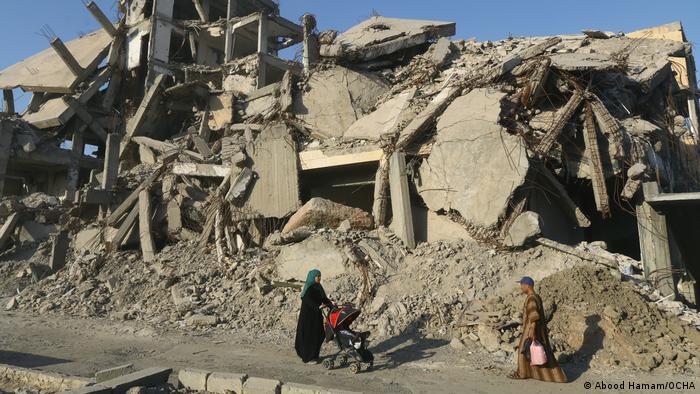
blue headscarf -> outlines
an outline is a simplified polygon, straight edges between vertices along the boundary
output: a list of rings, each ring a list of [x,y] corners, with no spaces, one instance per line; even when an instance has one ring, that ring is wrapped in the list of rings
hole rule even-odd
[[[316,282],[316,277],[320,276],[321,272],[317,269],[313,269],[308,272],[305,284],[301,292],[301,298],[303,298],[309,289],[314,286],[318,286],[321,293],[322,297],[325,297],[325,293],[322,286]]]

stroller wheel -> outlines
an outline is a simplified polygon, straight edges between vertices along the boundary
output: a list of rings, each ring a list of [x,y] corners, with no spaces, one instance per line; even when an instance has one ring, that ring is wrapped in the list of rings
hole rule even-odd
[[[347,366],[348,362],[348,356],[346,355],[341,355],[339,361],[339,365],[340,367],[344,367]]]
[[[329,370],[333,368],[334,367],[334,363],[332,359],[326,359],[324,360],[323,361],[323,366],[324,368]]]
[[[353,374],[356,374],[360,372],[361,370],[361,366],[359,362],[355,362],[350,365],[350,369]]]
[[[372,361],[370,362],[369,362],[367,367],[366,370],[371,370],[373,367],[373,361]]]

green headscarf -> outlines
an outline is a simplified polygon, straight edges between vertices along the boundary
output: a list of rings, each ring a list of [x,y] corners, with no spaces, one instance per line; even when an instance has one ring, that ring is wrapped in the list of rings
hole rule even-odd
[[[321,271],[317,269],[313,269],[308,272],[305,284],[301,292],[301,298],[303,298],[309,289],[314,286],[317,285],[323,298],[325,294],[323,287],[315,281],[316,277],[321,275]]]

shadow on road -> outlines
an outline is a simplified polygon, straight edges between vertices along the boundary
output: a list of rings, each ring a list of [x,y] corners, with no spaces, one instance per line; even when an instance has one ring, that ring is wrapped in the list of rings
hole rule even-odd
[[[597,351],[603,348],[603,342],[605,337],[605,333],[599,325],[601,318],[599,315],[595,314],[586,317],[586,328],[583,335],[583,342],[580,348],[569,357],[570,362],[565,365],[565,371],[569,381],[572,382],[576,380],[585,372],[590,368],[590,364],[593,357]]]
[[[441,347],[449,343],[449,341],[441,339],[429,339],[420,337],[414,334],[408,334],[406,329],[404,332],[379,343],[369,349],[376,355],[383,352],[386,357],[386,362],[380,363],[375,363],[374,370],[387,370],[397,368],[403,364],[431,358],[436,353],[433,349]]]
[[[27,353],[10,351],[4,350],[0,350],[0,363],[26,368],[32,368],[50,365],[72,362],[72,360],[63,359]]]

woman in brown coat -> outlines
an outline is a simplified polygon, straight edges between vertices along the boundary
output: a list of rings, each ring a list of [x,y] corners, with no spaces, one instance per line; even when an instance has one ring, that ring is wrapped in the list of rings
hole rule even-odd
[[[563,383],[567,383],[567,377],[561,369],[551,349],[547,331],[544,311],[541,298],[534,292],[534,280],[529,277],[523,277],[519,282],[521,286],[521,290],[527,295],[524,306],[522,325],[523,329],[522,335],[518,347],[518,369],[508,376],[515,379],[525,379],[532,378],[543,381]],[[547,363],[540,366],[534,366],[530,364],[529,353],[529,349],[524,349],[527,340],[528,344],[536,340],[544,347],[547,358]]]

